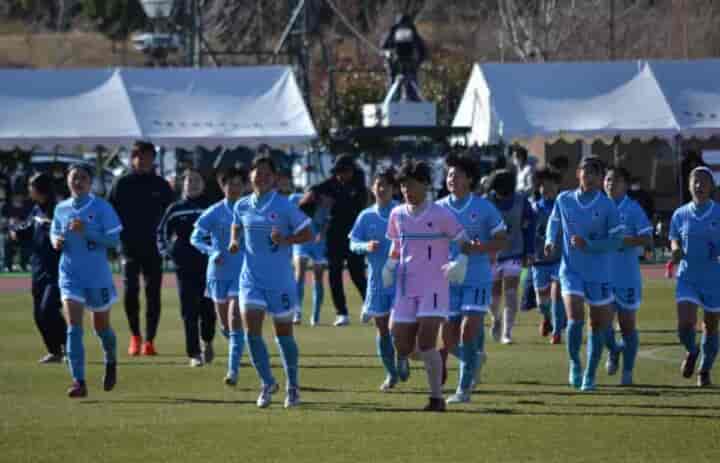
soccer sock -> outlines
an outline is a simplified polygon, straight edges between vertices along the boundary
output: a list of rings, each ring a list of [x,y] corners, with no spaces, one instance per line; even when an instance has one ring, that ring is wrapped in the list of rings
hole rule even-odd
[[[478,352],[484,352],[485,350],[485,332],[484,317],[483,317],[480,323],[475,344],[476,344]]]
[[[458,345],[456,345],[449,349],[448,348],[448,353],[452,354],[453,356],[459,360],[463,359],[462,358],[461,350],[460,349]]]
[[[439,352],[435,349],[419,352],[419,357],[423,360],[427,376],[429,388],[430,388],[430,397],[438,399],[442,399],[442,361]]]
[[[313,296],[313,311],[312,316],[314,320],[319,320],[319,317],[324,298],[324,286],[322,281],[317,281],[314,283]]]
[[[100,338],[104,354],[104,360],[106,364],[116,363],[116,344],[117,346],[116,336],[112,328],[108,327],[100,331],[96,331],[96,335]]]
[[[702,358],[700,368],[700,372],[707,372],[711,370],[718,352],[719,344],[719,339],[718,334],[708,335],[703,333],[702,342]]]
[[[71,376],[77,381],[85,381],[85,373],[84,369],[85,365],[85,355],[83,341],[83,327],[76,325],[70,325],[67,330],[66,353],[69,360],[68,364],[70,369]]]
[[[545,321],[550,322],[552,318],[551,309],[551,303],[548,301],[544,302],[540,302],[539,308],[543,316]]]
[[[279,347],[287,380],[287,389],[296,388],[299,386],[298,379],[298,373],[299,351],[294,336],[277,336],[276,341]]]
[[[611,322],[605,333],[605,338],[606,346],[610,352],[616,352],[620,350],[620,347],[616,341],[615,330]]]
[[[570,360],[574,363],[578,365],[580,364],[580,352],[582,341],[584,320],[569,320],[567,327],[567,350]]]
[[[587,341],[587,368],[585,374],[586,378],[594,381],[596,375],[596,371],[601,359],[603,348],[606,342],[605,338],[607,333],[607,329],[599,329],[597,330],[590,330]]]
[[[493,321],[495,322],[500,319],[500,297],[497,297],[493,296],[492,299],[490,306],[491,312],[493,317]]]
[[[504,330],[504,334],[509,336],[511,334],[514,324],[518,308],[518,302],[517,291],[515,288],[505,289],[505,294],[506,306],[503,314]]]
[[[698,350],[698,347],[696,343],[696,333],[694,327],[687,329],[683,328],[678,330],[678,337],[681,343],[685,348],[687,352],[692,354],[696,354]]]
[[[477,336],[473,341],[460,344],[461,360],[459,386],[462,391],[468,391],[470,388],[473,381],[478,359]]]
[[[299,313],[302,314],[304,302],[304,298],[305,280],[304,275],[295,283],[297,284],[298,304],[299,309],[298,310]]]
[[[275,379],[272,374],[269,356],[266,345],[262,336],[252,335],[246,335],[246,340],[249,350],[251,361],[256,370],[263,385],[271,385],[276,383]]]
[[[382,336],[378,335],[376,338],[377,350],[378,355],[380,358],[387,374],[388,375],[393,378],[397,378],[397,371],[395,357],[395,352],[391,335],[389,334]]]
[[[633,371],[639,347],[639,334],[638,330],[634,330],[628,335],[623,337],[624,348],[623,353],[623,370],[629,372]]]
[[[564,303],[562,297],[556,300],[552,300],[551,305],[552,314],[553,332],[554,335],[560,335],[565,328],[566,328],[567,322]]]
[[[229,339],[230,333],[231,332],[227,329],[222,329],[221,332],[222,336],[226,339]]]
[[[228,370],[228,374],[233,378],[237,378],[239,371],[240,364],[245,342],[245,337],[242,329],[231,330],[229,334]]]

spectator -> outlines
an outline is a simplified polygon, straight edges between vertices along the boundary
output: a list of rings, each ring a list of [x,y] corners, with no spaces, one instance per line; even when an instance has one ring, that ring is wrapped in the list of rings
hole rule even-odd
[[[156,245],[156,231],[165,211],[173,200],[173,193],[167,182],[154,171],[155,146],[148,142],[136,142],[131,153],[131,171],[117,180],[111,189],[109,200],[117,212],[122,222],[121,244],[124,279],[124,302],[131,333],[131,339],[128,351],[129,355],[156,355],[154,343],[161,311],[160,293],[162,281],[162,260]],[[139,298],[139,276],[142,272],[145,285],[146,307],[146,332],[145,343],[142,343],[139,318],[140,307]]]
[[[325,201],[331,205],[326,234],[329,281],[336,314],[335,326],[345,326],[350,322],[343,282],[343,269],[346,262],[352,280],[362,297],[366,290],[366,283],[364,257],[350,251],[348,236],[357,217],[366,206],[368,201],[368,192],[364,182],[364,174],[360,172],[351,155],[343,154],[338,157],[332,170],[333,176],[320,184],[313,186],[299,202],[301,208],[311,207]]]
[[[534,168],[528,161],[528,152],[523,146],[516,145],[511,147],[512,159],[516,175],[516,191],[524,194],[529,197],[534,193]]]
[[[644,211],[647,217],[654,217],[655,211],[653,196],[642,188],[641,179],[638,177],[634,177],[631,182],[631,184],[628,192],[628,196],[638,202]]]
[[[33,207],[32,203],[28,199],[22,190],[14,190],[10,201],[5,204],[2,209],[2,215],[8,227],[8,230],[21,224],[28,216]],[[28,241],[15,241],[6,236],[4,247],[4,265],[8,272],[13,271],[15,257],[17,252],[20,251],[20,268],[24,271],[28,271],[28,264],[31,252],[31,248]]]
[[[704,166],[708,166],[703,160],[700,152],[693,150],[687,150],[684,155],[681,165],[681,190],[682,204],[685,204],[693,200],[692,199],[689,188],[689,182],[690,172],[697,167]]]

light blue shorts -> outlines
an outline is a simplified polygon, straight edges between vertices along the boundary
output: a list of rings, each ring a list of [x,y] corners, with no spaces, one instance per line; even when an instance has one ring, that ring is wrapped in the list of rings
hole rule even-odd
[[[224,303],[229,301],[229,299],[238,296],[238,287],[239,283],[238,279],[234,279],[230,280],[208,280],[206,284],[206,296],[217,303]]]
[[[313,242],[309,243],[305,243],[300,245],[293,246],[293,256],[297,258],[303,258],[311,260],[315,265],[327,265],[326,246],[325,242]]]
[[[247,305],[263,309],[275,319],[291,317],[299,308],[296,285],[292,284],[281,290],[264,289],[253,287],[240,286],[238,294],[241,310],[246,310]]]
[[[536,290],[544,290],[550,287],[552,281],[558,281],[558,277],[560,263],[544,265],[536,265],[531,267],[532,273],[533,285]]]
[[[560,274],[561,291],[563,295],[573,295],[583,297],[588,305],[595,306],[599,306],[612,303],[614,299],[610,282],[585,282],[579,276],[569,273],[564,274]]]
[[[382,317],[389,316],[390,314],[394,299],[394,290],[389,294],[387,290],[379,291],[372,291],[368,288],[363,307],[363,312],[371,317]]]
[[[620,310],[631,311],[637,311],[641,305],[642,299],[642,285],[632,285],[634,286],[620,287],[617,286],[613,288],[613,292],[616,304]]]
[[[98,288],[81,288],[66,282],[60,282],[60,288],[61,300],[71,300],[83,304],[89,310],[95,312],[106,312],[117,300],[117,293],[114,284],[108,287]]]
[[[676,288],[676,302],[690,302],[702,307],[706,312],[720,312],[720,282],[718,282],[712,287],[698,285],[678,278]]]
[[[450,313],[449,318],[454,321],[459,320],[464,315],[471,314],[482,315],[488,311],[492,300],[492,282],[488,282],[484,284],[466,285],[450,286]]]

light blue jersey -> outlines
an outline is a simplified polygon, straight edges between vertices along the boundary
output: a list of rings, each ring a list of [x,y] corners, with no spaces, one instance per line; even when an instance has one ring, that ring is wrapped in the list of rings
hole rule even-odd
[[[454,200],[452,194],[436,202],[454,214],[458,222],[462,225],[469,240],[478,240],[482,242],[491,241],[496,234],[507,229],[500,213],[492,203],[486,199],[482,198],[471,193],[463,201]],[[470,253],[468,257],[468,263],[464,286],[475,286],[492,282],[492,275],[489,257],[487,253]],[[455,259],[460,252],[457,242],[453,241],[450,248],[451,260]]]
[[[232,205],[227,199],[223,199],[206,209],[197,220],[191,238],[191,243],[201,252],[209,256],[207,271],[207,281],[236,281],[239,277],[244,258],[243,247],[236,254],[231,254],[228,249],[233,218]],[[221,257],[221,263],[216,263],[217,257]]]
[[[81,198],[70,198],[61,202],[56,206],[51,227],[52,238],[63,237],[64,241],[59,267],[59,280],[60,286],[70,286],[83,289],[109,288],[114,287],[107,252],[107,245],[100,243],[104,236],[118,236],[122,228],[120,219],[110,204],[103,199],[92,195],[88,195]],[[69,230],[69,224],[75,219],[79,219],[84,223],[85,229],[81,234]]]
[[[311,225],[310,219],[285,197],[273,190],[259,197],[254,194],[241,198],[234,207],[233,224],[241,226],[245,244],[245,258],[240,275],[240,287],[268,290],[283,290],[296,287],[291,262],[291,247],[287,245],[276,245],[271,239],[271,233],[274,227],[285,236],[296,234]]]
[[[327,244],[324,235],[329,218],[329,209],[317,206],[315,212],[311,218],[311,224],[313,235],[313,240],[301,244],[293,245],[293,255],[311,259],[316,264],[327,264],[326,250]],[[299,208],[299,203],[303,195],[298,192],[289,196],[290,202]]]
[[[642,278],[638,259],[643,250],[637,247],[621,248],[617,251],[611,253],[612,269],[612,283],[615,288],[622,288],[641,287],[642,283]],[[620,201],[617,206],[621,222],[624,228],[624,235],[629,236],[641,236],[643,235],[652,236],[653,228],[641,206],[637,202],[626,195]]]
[[[704,205],[700,207],[691,202],[678,208],[673,214],[670,226],[669,239],[680,241],[684,255],[677,270],[677,280],[702,288],[710,289],[720,287],[720,207],[715,201],[710,201]]]
[[[365,312],[371,315],[384,315],[389,313],[395,290],[394,284],[386,289],[383,285],[382,276],[382,270],[388,258],[391,245],[391,241],[386,236],[390,212],[398,203],[393,201],[385,207],[380,208],[376,205],[363,210],[358,217],[349,235],[350,241],[350,247],[352,251],[361,254],[365,254],[369,269],[369,274],[365,300]],[[367,253],[367,243],[371,241],[377,241],[381,244],[375,252]]]
[[[561,259],[560,274],[561,280],[570,274],[584,283],[593,283],[610,284],[611,262],[610,252],[593,253],[588,249],[581,250],[571,245],[572,236],[577,235],[588,241],[604,241],[622,238],[623,229],[618,211],[613,201],[604,194],[598,191],[591,193],[583,193],[578,189],[571,191],[564,191],[557,197],[548,225],[546,243],[555,243],[562,231],[561,244],[562,255]]]

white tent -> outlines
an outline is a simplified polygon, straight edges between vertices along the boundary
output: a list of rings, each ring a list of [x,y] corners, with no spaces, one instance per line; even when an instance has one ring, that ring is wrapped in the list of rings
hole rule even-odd
[[[672,137],[679,131],[672,110],[654,76],[651,66],[645,61],[594,63],[495,64],[475,65],[456,116],[452,125],[471,127],[470,143],[495,143],[501,138],[507,141],[532,139],[538,137],[551,141],[560,137],[567,140],[609,138],[619,135],[628,138]]]
[[[6,149],[15,147],[52,149],[58,146],[128,146],[138,139],[148,140],[170,148],[203,146],[207,147],[268,144],[277,145],[302,144],[316,137],[316,131],[290,68],[283,66],[187,69],[29,70],[0,70],[0,148]]]

